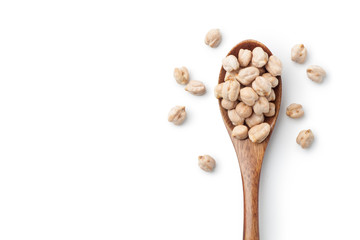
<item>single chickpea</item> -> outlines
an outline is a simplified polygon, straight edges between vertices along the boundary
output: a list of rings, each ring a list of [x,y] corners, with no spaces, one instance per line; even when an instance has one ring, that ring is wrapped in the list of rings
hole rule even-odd
[[[314,139],[314,136],[311,130],[309,129],[307,130],[302,130],[298,135],[296,140],[297,144],[299,144],[302,148],[306,148],[310,147]]]
[[[326,75],[326,73],[324,69],[319,66],[315,65],[311,65],[313,66],[309,66],[306,71],[307,71],[307,74],[308,78],[317,83],[321,83]]]
[[[221,102],[221,106],[226,109],[229,110],[234,109],[236,106],[238,102],[236,101],[231,101],[224,99],[222,99]]]
[[[241,69],[237,75],[236,74],[236,78],[241,84],[245,85],[249,85],[255,78],[259,76],[259,69],[255,67],[248,67]]]
[[[273,76],[269,73],[265,73],[261,76],[263,77],[271,83],[272,88],[275,88],[278,84],[278,78]]]
[[[241,67],[245,67],[248,66],[251,60],[252,56],[252,52],[250,50],[246,49],[240,49],[238,55],[238,60]]]
[[[256,93],[260,96],[269,96],[271,93],[271,83],[263,77],[258,76],[252,83],[252,87]]]
[[[240,86],[239,82],[233,80],[229,80],[229,81],[224,82],[224,84],[222,88],[222,97],[227,100],[231,101],[235,101],[239,98],[238,97],[240,89]]]
[[[208,155],[198,156],[198,164],[201,169],[207,172],[212,172],[216,165],[216,161],[210,156]]]
[[[225,83],[221,83],[217,85],[216,86],[214,90],[214,94],[217,99],[223,98],[222,97],[222,92],[223,84]]]
[[[245,103],[247,105],[252,107],[258,99],[259,97],[255,91],[250,87],[245,87],[240,90],[240,95],[241,101]]]
[[[232,132],[232,137],[233,137],[240,140],[246,139],[248,135],[248,128],[245,126],[243,125],[239,125],[235,127],[234,128]]]
[[[191,94],[199,96],[205,94],[206,90],[206,88],[204,84],[200,81],[192,80],[186,85],[185,90],[186,91],[190,92]]]
[[[250,140],[255,143],[260,143],[262,142],[266,139],[270,132],[270,125],[267,123],[261,123],[261,124],[251,127],[251,128],[248,133],[249,137]]]
[[[257,47],[253,49],[252,54],[252,65],[257,66],[255,67],[260,68],[264,66],[265,66],[268,60],[268,55],[261,47]]]
[[[300,104],[292,103],[294,104],[290,104],[287,108],[286,111],[286,115],[290,117],[291,118],[299,118],[303,116],[304,115],[304,111],[302,105]]]
[[[271,92],[269,96],[267,96],[268,101],[270,102],[271,101],[275,101],[276,100],[276,96],[274,91],[275,90],[271,89]]]
[[[183,123],[186,117],[186,115],[185,106],[174,106],[170,111],[168,115],[168,121],[174,123],[175,125],[179,125]]]
[[[249,106],[242,102],[238,103],[235,109],[238,115],[243,118],[245,119],[251,116],[253,111],[252,112],[252,107]]]
[[[249,128],[250,126],[250,128],[263,122],[264,122],[264,116],[263,114],[259,115],[258,115],[254,113],[250,116],[252,117],[247,118],[245,121],[248,126]]]
[[[282,64],[279,58],[273,55],[271,56],[270,56],[268,61],[265,67],[266,69],[271,75],[276,76],[280,76],[282,72]]]
[[[223,68],[226,70],[224,71],[231,72],[235,70],[238,70],[239,68],[239,63],[237,59],[234,55],[230,55],[226,57],[225,57],[222,62],[223,66]]]
[[[303,44],[298,44],[294,46],[291,51],[291,60],[298,63],[304,63],[306,59],[307,55],[307,50]]]
[[[233,110],[228,110],[228,116],[230,120],[234,126],[241,125],[244,123],[244,118],[242,118],[236,113],[235,109],[231,109]]]
[[[260,115],[264,113],[268,113],[269,111],[269,101],[264,97],[259,97],[259,98],[255,103],[253,107],[253,110],[255,114]]]
[[[231,72],[226,72],[225,76],[224,81],[235,80],[236,80],[236,77],[238,73],[237,71],[233,71]]]
[[[271,117],[275,115],[275,109],[276,111],[275,106],[275,104],[273,103],[269,103],[269,111],[268,113],[264,113],[265,116],[267,117]]]
[[[175,79],[177,83],[184,85],[188,83],[189,81],[189,73],[187,68],[186,67],[182,67],[180,68],[175,68],[174,70],[174,74],[173,74]]]

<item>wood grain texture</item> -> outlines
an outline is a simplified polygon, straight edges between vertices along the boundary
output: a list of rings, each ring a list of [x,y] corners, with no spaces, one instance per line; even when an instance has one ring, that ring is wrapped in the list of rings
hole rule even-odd
[[[241,140],[231,137],[231,132],[234,127],[228,117],[227,110],[222,108],[220,100],[219,101],[219,106],[225,125],[235,149],[240,167],[242,177],[244,201],[244,219],[243,240],[259,240],[259,234],[258,199],[260,175],[264,155],[278,116],[281,102],[282,86],[281,76],[278,76],[279,84],[274,90],[276,97],[275,104],[276,112],[274,116],[265,118],[265,122],[269,123],[271,128],[269,136],[260,144],[251,142],[249,139]],[[252,51],[255,47],[262,47],[265,52],[271,57],[272,53],[266,46],[259,42],[254,40],[245,40],[236,45],[228,54],[237,56],[240,49],[248,49]],[[219,83],[224,82],[226,71],[221,67],[219,78]]]

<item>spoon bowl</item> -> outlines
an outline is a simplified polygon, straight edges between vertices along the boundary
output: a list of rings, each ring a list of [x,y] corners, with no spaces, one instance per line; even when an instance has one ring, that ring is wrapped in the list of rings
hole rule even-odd
[[[234,127],[228,117],[227,110],[221,107],[221,100],[219,99],[220,112],[235,149],[240,167],[242,178],[244,202],[244,219],[243,240],[259,240],[258,206],[258,198],[260,175],[264,155],[278,116],[281,102],[282,86],[281,76],[278,76],[279,83],[274,89],[276,100],[274,101],[275,107],[275,115],[272,117],[266,117],[265,120],[270,126],[270,132],[267,138],[261,143],[253,143],[248,138],[244,140],[239,140],[231,136],[232,131]],[[267,53],[269,57],[272,55],[271,51],[263,44],[255,40],[245,40],[236,45],[227,55],[233,55],[237,57],[240,49],[247,49],[251,51],[256,47],[260,47]],[[224,82],[226,71],[221,67],[219,78],[219,84]]]

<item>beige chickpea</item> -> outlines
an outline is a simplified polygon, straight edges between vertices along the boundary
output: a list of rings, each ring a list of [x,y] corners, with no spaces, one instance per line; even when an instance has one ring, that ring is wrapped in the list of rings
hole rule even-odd
[[[233,137],[240,140],[246,139],[248,135],[248,128],[244,125],[239,125],[235,127],[234,128],[232,131],[232,137]]]
[[[245,85],[249,85],[255,78],[259,76],[259,69],[255,67],[248,67],[240,70],[236,77],[236,78],[241,84]]]
[[[175,79],[177,83],[184,85],[188,83],[189,81],[189,73],[187,68],[186,67],[182,67],[180,68],[175,68],[174,70],[174,74],[173,74]]]
[[[254,113],[250,116],[250,117],[245,120],[246,123],[250,128],[263,122],[264,122],[264,116],[263,114],[259,115],[258,115]]]
[[[236,101],[231,101],[224,99],[222,99],[221,102],[221,106],[226,109],[229,110],[234,109],[236,106],[238,102]]]
[[[251,128],[248,133],[249,137],[250,140],[255,143],[260,143],[262,142],[266,139],[270,132],[270,125],[267,123],[261,123],[261,124],[251,127]]]
[[[272,88],[275,88],[278,84],[278,78],[273,76],[269,73],[265,73],[261,76],[268,80],[271,84]]]
[[[214,90],[214,94],[217,99],[222,98],[222,92],[223,84],[225,83],[221,83],[217,85],[216,86]]]
[[[258,76],[252,83],[252,87],[256,93],[260,96],[269,96],[271,92],[271,83],[263,77]]]
[[[271,75],[276,76],[280,76],[282,72],[282,64],[279,58],[273,55],[271,56],[270,56],[267,63],[265,67],[266,69]]]
[[[216,48],[220,43],[222,39],[222,37],[219,29],[211,29],[206,35],[204,40],[205,44],[213,48]]]
[[[326,73],[324,69],[319,66],[315,65],[312,65],[308,67],[306,71],[307,73],[308,78],[315,82],[320,83],[322,82],[324,77],[326,76]]]
[[[240,90],[240,97],[241,101],[245,103],[245,104],[249,106],[253,106],[258,99],[259,97],[255,91],[250,87],[245,87]]]
[[[291,50],[291,60],[298,63],[304,63],[306,59],[307,55],[307,50],[303,44],[296,44]]]
[[[205,94],[206,90],[206,88],[204,84],[200,81],[192,80],[186,85],[185,90],[186,91],[187,91],[193,94],[193,95],[197,95],[199,96]]]
[[[269,103],[269,111],[268,113],[264,113],[265,116],[267,117],[271,117],[275,115],[275,109],[276,111],[275,106],[275,104],[273,103]]]
[[[302,148],[306,148],[310,147],[314,139],[314,136],[311,130],[309,129],[307,130],[302,130],[298,135],[296,140],[297,144],[299,144]]]
[[[248,66],[252,58],[252,52],[250,50],[246,49],[240,49],[238,54],[238,58],[239,64],[241,67],[245,67]]]
[[[207,172],[212,172],[216,165],[216,161],[210,156],[208,155],[198,156],[198,164],[201,169]]]
[[[291,118],[299,118],[303,116],[304,115],[304,111],[302,106],[303,105],[294,103],[292,104],[291,104],[287,107],[286,112],[287,116],[289,116]]]
[[[238,81],[230,80],[224,83],[222,90],[222,97],[227,100],[232,101],[236,101],[238,98],[239,93],[240,89],[240,85]]]
[[[236,77],[238,72],[237,71],[233,71],[231,72],[226,72],[225,76],[224,81],[235,80],[236,80]]]
[[[265,66],[268,60],[268,55],[261,47],[257,47],[253,49],[252,54],[252,65],[257,66],[255,67],[260,68],[264,66]]]
[[[231,72],[235,70],[238,70],[239,68],[239,63],[237,59],[234,55],[230,55],[226,57],[222,60],[223,68],[226,70],[224,71]]]
[[[242,102],[238,103],[235,109],[237,113],[240,117],[244,118],[244,119],[249,117],[251,116],[253,111],[252,112],[252,107],[249,106]]]
[[[276,96],[274,91],[275,90],[271,89],[271,93],[267,96],[267,100],[270,102],[271,101],[275,101],[276,100]]]
[[[170,111],[168,115],[168,121],[174,123],[175,125],[179,125],[183,123],[186,117],[186,115],[185,106],[174,106]]]
[[[253,107],[253,112],[258,115],[265,113],[268,113],[269,111],[269,101],[264,97],[259,97],[259,98],[255,103]]]
[[[244,123],[244,118],[242,118],[236,113],[235,109],[231,109],[233,110],[228,110],[228,116],[230,120],[234,126],[241,125]]]

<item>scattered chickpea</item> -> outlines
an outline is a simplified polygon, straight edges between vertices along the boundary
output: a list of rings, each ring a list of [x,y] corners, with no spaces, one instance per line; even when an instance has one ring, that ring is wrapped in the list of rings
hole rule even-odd
[[[175,125],[179,125],[183,123],[186,117],[186,115],[185,106],[174,106],[170,111],[168,115],[168,121],[174,123]]]
[[[222,88],[222,97],[230,101],[236,101],[238,98],[239,93],[240,89],[240,83],[234,80],[230,80],[225,82]]]
[[[239,103],[238,103],[235,109],[238,115],[243,118],[245,119],[251,116],[252,114],[252,107],[249,106],[242,102],[241,102]]]
[[[186,85],[185,90],[193,94],[193,95],[197,95],[199,96],[205,94],[206,90],[206,88],[204,84],[200,81],[192,80]]]
[[[256,93],[260,96],[266,96],[270,95],[271,91],[271,83],[263,77],[258,76],[252,83],[252,87]]]
[[[228,116],[230,120],[234,126],[241,125],[244,123],[244,118],[240,117],[237,113],[235,109],[231,109],[233,110],[228,110]]]
[[[188,69],[186,67],[182,67],[180,68],[175,68],[174,70],[174,74],[173,74],[175,79],[177,83],[184,85],[188,83],[189,81],[189,76]]]
[[[294,104],[290,104],[287,108],[286,111],[286,115],[290,117],[291,118],[299,118],[303,116],[304,115],[304,111],[302,105],[300,104],[292,103]]]
[[[282,69],[282,64],[279,58],[273,55],[271,56],[270,56],[267,63],[265,67],[268,72],[272,75],[274,76],[278,76],[281,75]]]
[[[264,141],[269,134],[271,129],[269,124],[267,123],[261,123],[261,124],[251,127],[251,128],[248,133],[249,137],[250,140],[255,143],[260,143]]]
[[[216,48],[220,43],[222,39],[222,37],[219,29],[212,29],[206,34],[205,39],[205,44],[213,48]]]
[[[245,121],[247,125],[247,126],[251,128],[252,127],[261,123],[264,122],[264,116],[263,114],[259,115],[258,115],[254,113],[248,118],[247,117]]]
[[[236,106],[238,102],[236,101],[231,101],[224,99],[222,99],[221,102],[221,106],[226,109],[229,110],[234,109]]]
[[[312,65],[308,67],[306,71],[307,73],[308,78],[315,82],[320,83],[322,82],[324,77],[326,76],[326,73],[324,69],[319,66],[315,65]]]
[[[236,78],[241,84],[245,85],[249,85],[255,78],[259,76],[259,69],[255,67],[248,67],[240,70],[236,77]]]
[[[309,129],[307,130],[302,130],[298,135],[296,140],[297,144],[298,144],[303,148],[308,148],[312,143],[314,139],[314,136],[311,130]]]
[[[216,162],[211,156],[208,155],[198,156],[198,164],[201,169],[207,172],[211,172],[215,168]]]
[[[244,67],[248,66],[252,58],[252,52],[250,50],[246,49],[240,49],[238,55],[238,60],[241,67]]]
[[[291,60],[298,63],[304,63],[306,59],[307,55],[307,50],[303,44],[298,44],[294,46],[293,47],[291,51]]]
[[[248,135],[248,128],[244,125],[238,125],[237,127],[236,125],[232,131],[232,137],[233,137],[240,140],[246,139]]]
[[[226,57],[225,57],[222,62],[223,66],[223,68],[226,70],[224,71],[231,72],[235,70],[238,70],[239,68],[239,63],[237,59],[234,55],[230,55]]]
[[[268,102],[267,98],[263,97],[259,97],[259,98],[255,103],[253,107],[253,110],[255,114],[260,115],[264,113],[268,113],[269,111],[269,100]]]
[[[252,54],[252,65],[257,66],[255,67],[260,68],[264,66],[265,66],[268,60],[268,55],[261,47],[257,47],[253,49]]]

